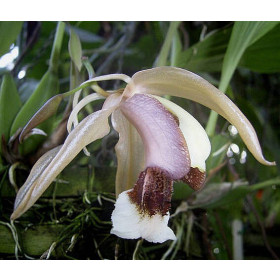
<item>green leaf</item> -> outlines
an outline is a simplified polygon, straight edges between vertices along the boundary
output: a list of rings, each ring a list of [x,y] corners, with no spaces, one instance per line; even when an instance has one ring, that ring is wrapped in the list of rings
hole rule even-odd
[[[211,153],[206,162],[207,166],[206,170],[210,171],[209,172],[217,167],[222,164],[225,159],[226,154],[229,146],[231,143],[229,139],[226,136],[218,134],[218,135],[213,136],[211,139]]]
[[[11,129],[10,136],[12,136],[19,128],[23,128],[28,122],[35,113],[43,106],[46,101],[58,93],[59,86],[59,82],[57,70],[59,62],[59,56],[62,44],[65,24],[60,21],[57,26],[55,38],[53,43],[51,55],[50,60],[50,64],[49,68],[42,78],[40,82],[32,94],[23,106],[14,121]],[[28,139],[29,144],[25,142],[25,146],[22,151],[23,155],[31,151],[37,147],[42,141],[42,136],[38,136],[37,138],[32,139]],[[50,119],[41,124],[39,128],[46,132],[47,134],[51,131],[52,127],[52,119]]]
[[[17,90],[15,83],[11,75],[10,74],[6,74],[3,78],[3,79],[0,91],[0,136],[4,135],[7,142],[9,139],[9,134],[12,123],[16,115],[20,109],[22,105]],[[0,153],[1,151],[1,144],[0,146]]]
[[[280,71],[280,23],[274,27],[274,28],[261,38],[249,47],[247,49],[242,57],[239,65],[243,67],[247,68],[253,71],[263,73],[274,73]]]
[[[233,74],[242,56],[248,47],[259,39],[278,24],[278,22],[239,22],[239,21],[234,24],[228,47],[225,56],[223,63],[221,79],[219,89],[224,92],[227,88]]]
[[[256,30],[252,39],[250,42],[249,46],[255,43],[256,42],[271,30],[278,25],[279,25],[280,22],[275,21],[273,22],[251,22],[251,23],[256,25]]]
[[[58,22],[56,30],[56,32],[53,44],[51,53],[50,60],[49,70],[56,72],[58,71],[59,59],[61,49],[62,45],[65,27],[65,23],[63,22]]]
[[[223,61],[225,55],[232,30],[232,26],[229,27],[223,28],[210,33],[201,41],[195,44],[186,50],[177,54],[176,64],[175,66],[187,69],[194,72],[221,72]],[[261,33],[257,34],[252,41],[249,47],[245,51],[239,62],[239,66],[247,68],[253,71],[264,73],[271,73],[278,72],[280,67],[280,24],[276,22],[272,29],[270,24],[264,26]],[[263,35],[264,31],[267,34]]]
[[[177,22],[173,21],[175,22],[170,22],[169,28],[167,33],[163,44],[159,54],[155,62],[155,66],[160,67],[158,66],[163,66],[167,65],[167,60],[170,50],[173,38],[175,38],[177,29],[181,22]]]
[[[171,53],[171,61],[170,65],[176,67],[178,65],[179,61],[179,56],[182,51],[183,46],[180,38],[178,30],[176,30],[176,31],[173,38],[172,42]]]
[[[71,27],[70,34],[70,38],[68,46],[69,50],[70,56],[72,60],[80,72],[82,65],[82,49],[80,40],[78,36],[72,28]]]
[[[178,55],[177,62],[176,66],[187,69],[194,72],[217,72],[221,71],[224,56],[230,36],[233,27],[226,27],[228,28],[219,29],[205,37],[203,40],[195,44],[190,48],[182,52]]]
[[[31,118],[44,103],[50,98],[58,92],[58,87],[59,83],[57,75],[53,74],[51,71],[47,71],[41,80],[39,84],[28,100],[23,106],[18,114],[15,119],[12,126],[10,136],[12,136],[16,132],[19,127],[23,128]]]
[[[18,35],[21,30],[23,22],[14,22],[2,21],[4,22],[0,22],[0,57],[7,52],[8,52],[9,48],[10,47],[12,43],[14,43]]]
[[[241,181],[237,181],[233,183],[226,182],[222,183],[215,183],[207,185],[204,189],[197,194],[195,199],[191,203],[190,208],[212,208],[229,205],[230,203],[234,203],[243,198],[248,194],[255,191],[274,185],[280,185],[280,178],[277,177],[272,179],[256,184],[249,186],[245,183]]]
[[[191,196],[190,195],[194,193],[194,190],[190,188],[187,184],[180,182],[175,182],[173,188],[172,200],[182,200],[187,199]]]
[[[240,21],[234,23],[234,24],[230,39],[223,62],[221,77],[219,88],[222,92],[225,92],[229,84],[233,74],[240,61],[241,58],[247,48],[263,36],[270,30],[276,26],[279,22],[238,22]],[[211,112],[206,128],[207,134],[210,136],[214,135],[215,128],[218,116],[217,112],[211,111]]]
[[[69,32],[69,29],[71,30],[70,33],[71,33],[72,29],[75,32],[80,39],[80,41],[87,43],[100,43],[104,41],[104,40],[101,36],[97,35],[99,27],[100,22],[81,22],[81,24],[79,27],[75,26],[72,26],[72,27],[66,30]],[[90,31],[89,30],[83,29],[87,24],[88,24],[89,24],[88,28],[94,29]],[[95,32],[97,33],[92,33]],[[95,28],[94,26],[95,24]],[[80,27],[84,27],[82,28]]]

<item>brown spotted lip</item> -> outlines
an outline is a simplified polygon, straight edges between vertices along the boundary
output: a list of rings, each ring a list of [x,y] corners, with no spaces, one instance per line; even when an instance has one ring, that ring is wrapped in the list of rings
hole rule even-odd
[[[169,210],[171,205],[171,201],[173,185],[173,180],[169,176],[167,172],[156,167],[148,167],[145,171],[141,172],[137,181],[134,187],[128,194],[132,202],[137,205],[138,211],[143,215],[147,215],[152,216],[156,214],[161,214],[162,217],[167,214]]]

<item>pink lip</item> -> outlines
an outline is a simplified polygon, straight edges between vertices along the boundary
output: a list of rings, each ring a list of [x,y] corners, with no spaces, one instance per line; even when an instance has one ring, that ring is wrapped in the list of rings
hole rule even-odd
[[[132,123],[139,133],[143,141],[145,150],[146,162],[146,167],[158,167],[168,172],[169,175],[174,181],[183,177],[190,171],[190,160],[187,146],[184,138],[173,115],[157,100],[154,98],[144,94],[136,94],[121,104],[121,110],[127,119]]]

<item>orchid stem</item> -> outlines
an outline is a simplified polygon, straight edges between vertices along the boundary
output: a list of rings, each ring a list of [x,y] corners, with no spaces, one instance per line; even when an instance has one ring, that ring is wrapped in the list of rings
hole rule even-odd
[[[54,70],[52,71],[57,71],[58,67],[58,59],[62,45],[63,38],[65,26],[65,23],[63,22],[59,22],[57,26],[55,37],[51,53],[50,62],[50,69]]]
[[[241,220],[239,219],[234,219],[232,223],[232,228],[233,246],[233,259],[236,260],[242,260],[244,259],[243,252],[243,232],[242,234],[243,228],[243,224]]]
[[[209,137],[213,137],[215,133],[216,123],[217,123],[218,115],[215,111],[211,110],[207,124],[206,129],[205,129],[207,134]]]
[[[131,79],[129,76],[122,74],[109,74],[111,75],[106,75],[97,77],[86,81],[84,82],[79,86],[73,89],[62,94],[64,98],[65,97],[71,96],[71,95],[79,90],[83,89],[90,86],[93,86],[95,91],[106,98],[108,96],[108,92],[107,92],[102,89],[97,85],[95,84],[99,81],[114,80],[121,80],[127,83],[128,83],[132,80]]]
[[[88,73],[89,77],[89,79],[91,79],[95,76],[95,72],[88,58],[89,57],[82,57],[82,62],[86,69]]]
[[[137,260],[137,256],[139,249],[143,242],[143,241],[142,237],[141,239],[139,239],[136,245],[135,250],[134,250],[132,259],[135,260]]]
[[[173,39],[176,34],[177,29],[181,22],[179,21],[173,21],[175,22],[170,22],[169,28],[164,42],[161,49],[158,57],[155,62],[155,66],[160,67],[158,66],[163,66],[167,65],[167,60],[170,50]]]

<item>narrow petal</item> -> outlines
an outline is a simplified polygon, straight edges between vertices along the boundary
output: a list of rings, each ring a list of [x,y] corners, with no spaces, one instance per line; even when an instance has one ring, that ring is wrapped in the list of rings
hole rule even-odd
[[[256,159],[261,163],[267,165],[275,165],[275,162],[270,162],[264,159],[262,152],[255,130],[249,121],[239,109],[227,96],[205,80],[197,75],[184,69],[172,67],[160,67],[138,72],[132,77],[132,81],[126,88],[123,95],[130,96],[139,93],[147,92],[154,95],[172,95],[189,99],[199,103],[215,111],[226,119],[237,128],[238,132],[248,148]]]
[[[139,213],[137,207],[133,204],[129,198],[127,193],[130,191],[125,191],[119,195],[112,216],[113,227],[110,234],[114,234],[122,238],[128,239],[132,239],[143,238],[150,242],[161,243],[167,240],[175,240],[176,238],[172,230],[168,227],[169,213],[164,216],[157,214],[153,216],[145,215],[144,216]]]
[[[106,109],[98,111],[92,114],[87,117],[69,134],[60,150],[47,166],[39,178],[29,187],[28,192],[24,195],[28,195],[28,199],[22,199],[21,201],[14,210],[12,217],[14,219],[18,218],[21,215],[31,207],[43,193],[57,176],[74,158],[83,148],[95,140],[103,137],[109,133],[110,129],[108,122],[108,118],[115,108],[116,107],[111,107],[110,109]]]
[[[145,159],[144,158],[144,148],[142,140],[139,134],[135,128],[131,124],[123,115],[119,109],[114,111],[111,118],[114,129],[119,133],[119,138],[118,142],[115,147],[116,154],[117,158],[117,168],[115,188],[116,188],[116,197],[122,192],[131,188],[136,181],[140,173],[144,168]]]
[[[102,99],[104,99],[105,98],[95,93],[89,95],[84,98],[74,106],[72,111],[69,117],[67,124],[67,129],[68,133],[70,133],[72,129],[72,124],[74,127],[75,128],[78,124],[78,114],[82,108],[83,108],[88,104],[91,102]]]
[[[67,125],[67,129],[68,133],[70,133],[72,129],[72,124],[74,129],[78,124],[78,114],[82,108],[83,108],[88,104],[91,102],[102,99],[104,99],[105,98],[101,96],[96,93],[94,93],[85,97],[79,102],[76,104],[78,97],[74,100],[73,101],[73,109],[68,119]],[[84,147],[83,150],[86,156],[90,156],[90,154],[87,149],[88,148]],[[79,94],[80,91],[76,92]],[[75,95],[74,98],[75,99]]]
[[[134,96],[121,103],[120,108],[125,117],[133,124],[139,133],[143,141],[145,150],[146,167],[158,167],[167,171],[174,180],[179,179],[187,174],[190,168],[190,161],[187,146],[185,140],[174,116],[157,100],[149,95],[141,94],[135,94]]]
[[[29,191],[32,187],[37,181],[39,177],[46,168],[57,154],[61,147],[60,145],[44,154],[35,164],[32,169],[25,183],[19,190],[17,194],[14,206],[14,210],[18,210],[11,215],[11,219],[13,219],[17,218],[17,213],[21,213],[23,205],[25,204],[30,197],[30,191]]]

